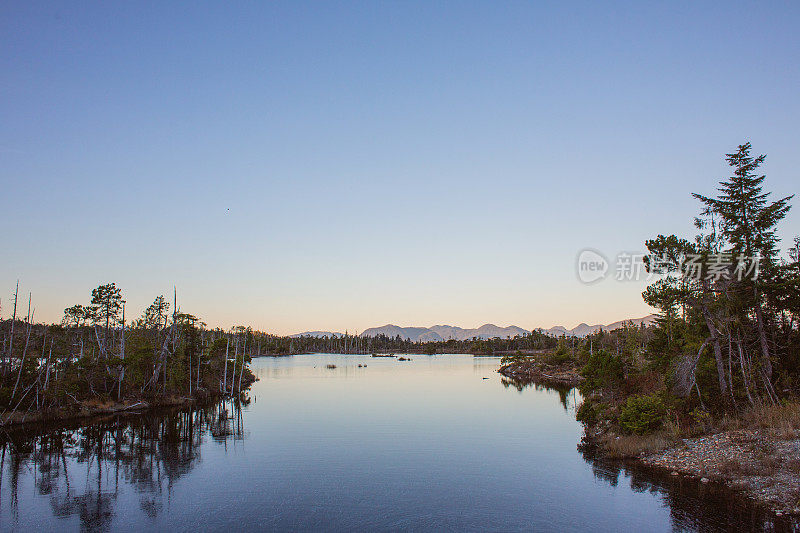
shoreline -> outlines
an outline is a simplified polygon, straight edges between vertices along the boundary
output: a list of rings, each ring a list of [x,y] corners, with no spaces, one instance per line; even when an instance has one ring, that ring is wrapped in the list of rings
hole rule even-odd
[[[38,428],[46,431],[55,428],[74,428],[87,426],[100,421],[115,417],[132,417],[159,412],[172,412],[210,403],[219,400],[223,396],[204,398],[179,398],[157,403],[133,402],[128,405],[120,403],[113,407],[103,408],[82,408],[70,411],[61,410],[54,415],[50,414],[45,416],[40,413],[35,416],[30,416],[21,421],[10,421],[0,427],[4,431],[11,433]]]
[[[722,431],[686,438],[676,438],[658,434],[641,437],[618,435],[611,430],[607,420],[591,426],[585,425],[585,435],[580,446],[604,457],[626,461],[673,476],[679,476],[705,484],[711,483],[723,486],[777,516],[800,516],[800,430],[790,434],[772,429],[741,429]],[[626,448],[633,450],[642,449],[626,453]]]
[[[40,424],[61,424],[107,415],[140,414],[147,411],[168,408],[186,408],[196,405],[218,401],[229,396],[225,394],[206,394],[192,397],[171,395],[153,398],[144,397],[119,401],[111,400],[104,401],[97,399],[82,400],[79,404],[64,408],[22,413],[18,412],[8,413],[0,416],[0,429],[8,429]],[[246,391],[259,378],[255,378],[247,383],[242,392]]]
[[[142,399],[134,401],[124,401],[120,402],[112,401],[105,402],[85,401],[77,406],[48,411],[43,411],[24,413],[13,413],[6,415],[0,421],[0,428],[15,428],[31,424],[61,423],[80,420],[97,416],[128,413],[133,414],[155,409],[175,407],[180,408],[188,407],[199,402],[212,401],[217,398],[223,398],[222,395],[203,398],[175,397],[167,397],[155,401]]]
[[[551,365],[539,360],[528,360],[513,362],[501,366],[497,372],[506,377],[514,381],[522,383],[537,383],[560,387],[577,387],[584,379],[580,374],[578,368],[574,365]]]
[[[788,439],[772,431],[746,430],[727,431],[685,439],[661,451],[641,455],[636,459],[647,466],[668,471],[673,475],[680,475],[697,479],[704,483],[713,482],[720,483],[769,509],[777,515],[800,515],[800,434]]]
[[[592,450],[593,454],[613,460],[620,460],[667,475],[678,476],[705,484],[711,483],[730,490],[776,516],[800,517],[800,430],[766,427],[720,431],[683,438],[661,432],[643,436],[616,434],[610,420],[600,420],[593,424],[584,423],[584,437],[579,447]],[[502,365],[497,372],[517,383],[577,387],[584,379],[574,364],[550,365],[541,360],[527,359]]]

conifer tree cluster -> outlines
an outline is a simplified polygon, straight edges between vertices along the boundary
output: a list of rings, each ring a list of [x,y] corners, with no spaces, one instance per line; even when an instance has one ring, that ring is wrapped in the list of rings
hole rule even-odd
[[[694,221],[699,234],[692,241],[672,235],[661,235],[645,242],[650,254],[646,259],[647,270],[664,275],[642,293],[645,301],[659,310],[660,321],[647,351],[655,366],[663,371],[679,396],[697,395],[699,401],[725,409],[734,409],[741,404],[778,403],[782,397],[796,393],[800,376],[800,349],[798,296],[800,292],[799,238],[795,238],[786,256],[780,254],[777,227],[789,211],[792,195],[772,201],[764,187],[766,176],[759,172],[766,156],[753,156],[751,143],[744,143],[726,157],[733,174],[720,182],[716,195],[693,194],[701,203],[700,215]]]

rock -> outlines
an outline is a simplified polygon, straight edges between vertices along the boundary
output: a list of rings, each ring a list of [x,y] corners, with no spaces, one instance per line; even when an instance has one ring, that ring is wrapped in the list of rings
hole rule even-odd
[[[709,481],[709,479],[704,477],[700,479],[701,483],[708,483]]]
[[[671,474],[673,476],[677,476],[680,474],[676,471],[672,471]]]

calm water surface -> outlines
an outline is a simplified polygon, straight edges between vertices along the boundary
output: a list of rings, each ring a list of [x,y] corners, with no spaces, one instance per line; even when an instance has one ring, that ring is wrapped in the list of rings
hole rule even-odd
[[[593,460],[575,449],[583,431],[574,418],[576,392],[509,385],[496,372],[499,359],[464,356],[413,356],[410,362],[362,356],[307,355],[254,360],[253,370],[260,379],[252,388],[245,406],[223,403],[200,410],[108,418],[83,427],[14,430],[3,434],[0,524],[3,530],[309,530],[483,530],[634,531],[791,529],[788,522],[777,522],[724,491],[694,482]]]

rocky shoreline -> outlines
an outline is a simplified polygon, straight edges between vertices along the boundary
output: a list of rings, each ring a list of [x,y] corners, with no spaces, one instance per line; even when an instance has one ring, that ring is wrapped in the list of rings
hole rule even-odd
[[[697,480],[702,483],[717,483],[739,493],[778,516],[789,515],[800,516],[800,430],[777,430],[768,428],[731,430],[697,437],[680,439],[661,434],[640,437],[616,434],[608,421],[601,421],[587,428],[582,446],[591,448],[600,454],[633,461],[646,467]],[[545,385],[575,387],[583,381],[578,368],[572,364],[551,365],[540,359],[530,358],[502,365],[498,373],[518,383],[537,383]]]
[[[608,424],[601,423],[587,428],[582,447],[587,447],[609,457],[630,460],[642,465],[676,476],[682,476],[695,479],[702,483],[717,483],[739,493],[778,516],[789,515],[800,515],[800,432],[795,431],[790,434],[767,429],[744,429],[721,432],[692,438],[672,439],[661,434],[643,437],[617,435],[608,428]],[[625,453],[626,447],[633,450],[642,449],[637,453]]]
[[[583,446],[588,446],[610,457],[623,458],[674,475],[696,479],[703,483],[719,483],[739,493],[779,516],[786,515],[800,515],[800,431],[786,428],[779,430],[767,427],[752,429],[739,429],[682,439],[661,433],[645,436],[618,435],[607,420],[586,428]],[[540,358],[529,358],[503,365],[497,372],[518,383],[537,383],[545,385],[575,387],[584,380],[575,364],[550,365]]]
[[[702,482],[719,482],[767,507],[778,515],[789,514],[800,515],[800,433],[796,432],[794,436],[780,435],[768,430],[735,430],[694,438],[682,439],[676,444],[658,452],[641,454],[637,459],[646,465],[668,470],[674,475],[685,475],[697,478]]]

